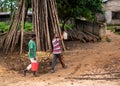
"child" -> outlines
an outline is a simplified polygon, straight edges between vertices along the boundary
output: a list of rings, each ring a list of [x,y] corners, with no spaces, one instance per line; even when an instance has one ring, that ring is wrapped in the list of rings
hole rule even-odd
[[[63,38],[63,35],[60,39],[58,35],[59,34],[55,34],[53,40],[52,39],[53,48],[53,52],[54,56],[52,62],[52,68],[51,72],[54,73],[55,72],[54,68],[55,70],[55,67],[57,59],[59,59],[60,62],[63,68],[67,68],[66,67],[64,63],[62,57],[61,59],[62,48],[61,50],[60,40],[64,39]]]
[[[35,45],[36,35],[34,33],[31,37],[31,39],[28,44],[28,47],[29,51],[28,52],[29,58],[32,64],[32,62],[37,62],[36,59],[36,43]],[[26,72],[31,69],[32,65],[30,63],[24,71],[24,76],[26,76]],[[33,71],[33,75],[36,76],[36,71]]]

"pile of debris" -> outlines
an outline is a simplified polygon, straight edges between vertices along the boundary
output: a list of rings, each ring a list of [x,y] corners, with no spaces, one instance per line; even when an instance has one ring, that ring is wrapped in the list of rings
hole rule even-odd
[[[9,68],[11,70],[18,71],[19,73],[23,73],[23,70],[30,64],[30,60],[29,59],[28,54],[25,54],[21,56],[15,55],[17,56],[6,56],[4,61],[6,62],[4,62],[8,69]],[[37,60],[39,64],[38,73],[46,73],[50,71],[51,67],[52,60],[52,56],[51,53],[47,52],[37,52]]]
[[[75,29],[69,29],[67,30],[68,36],[68,40],[79,40],[84,43],[89,42],[96,42],[100,40],[100,37],[96,35],[95,35],[92,33],[85,31],[87,32],[83,32],[79,30]]]
[[[51,53],[47,52],[37,52],[37,60],[39,63],[39,68],[38,73],[46,73],[50,71],[51,69],[52,60],[52,56]]]

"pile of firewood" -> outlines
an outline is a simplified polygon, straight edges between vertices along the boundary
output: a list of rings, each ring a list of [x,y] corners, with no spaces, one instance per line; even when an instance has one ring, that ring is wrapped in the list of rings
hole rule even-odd
[[[85,43],[86,42],[96,42],[100,40],[100,37],[91,33],[86,31],[87,32],[83,32],[79,30],[75,29],[69,29],[67,30],[68,36],[68,40],[80,40],[80,41]]]

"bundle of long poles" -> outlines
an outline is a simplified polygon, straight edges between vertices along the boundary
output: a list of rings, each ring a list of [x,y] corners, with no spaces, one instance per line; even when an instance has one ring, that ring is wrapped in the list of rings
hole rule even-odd
[[[32,0],[33,16],[33,20],[34,30],[37,36],[36,37],[37,50],[43,50],[41,51],[51,50],[52,48],[51,42],[53,33],[56,33],[60,35],[61,37],[61,31],[59,26],[59,22],[57,13],[56,4],[55,0]],[[65,47],[63,41],[61,41],[63,47],[65,50]]]
[[[16,47],[16,45],[18,41],[17,38],[18,40],[18,29],[22,15],[23,15],[23,11],[25,0],[19,0],[18,7],[17,11],[16,9],[15,11],[15,15],[14,13],[11,19],[9,30],[7,33],[4,43],[3,47],[3,51],[7,54],[9,50],[10,51],[13,52],[15,47]]]
[[[52,43],[51,45],[52,38],[53,33],[56,33],[60,35],[61,37],[61,31],[59,26],[59,22],[57,13],[56,4],[55,0],[32,0],[32,15],[33,13],[32,17],[33,23],[34,28],[33,28],[36,35],[36,40],[37,50],[40,51],[44,51],[51,50],[52,48]],[[25,9],[27,9],[26,4],[26,0],[19,0],[18,7],[16,11],[15,10],[15,15],[13,15],[12,19],[11,17],[11,21],[10,25],[9,30],[6,35],[3,47],[3,51],[7,54],[9,51],[13,52],[18,42],[19,36],[21,36],[20,39],[21,37],[20,44],[20,53],[22,53],[23,49],[24,30],[25,21],[25,17],[28,10]],[[21,21],[21,25],[20,32],[21,32],[19,35],[18,31],[20,23]],[[61,41],[61,43],[65,51],[65,47],[63,41]]]

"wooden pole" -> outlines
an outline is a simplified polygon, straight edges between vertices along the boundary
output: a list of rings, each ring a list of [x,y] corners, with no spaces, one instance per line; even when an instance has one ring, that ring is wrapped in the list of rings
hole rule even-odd
[[[25,0],[23,4],[22,15],[22,19],[21,32],[21,41],[20,50],[20,54],[22,54],[23,50],[23,40],[24,36],[23,38],[24,34],[24,30],[25,20]]]

